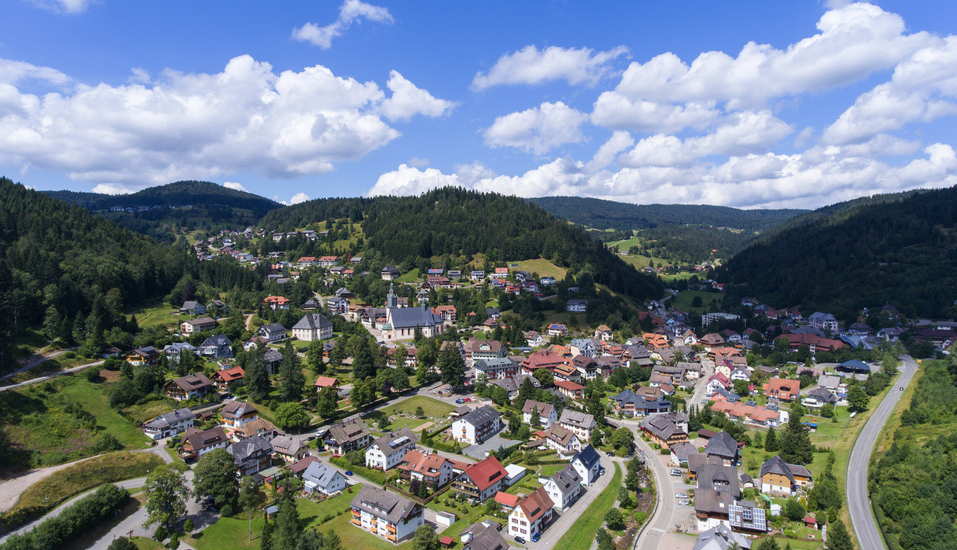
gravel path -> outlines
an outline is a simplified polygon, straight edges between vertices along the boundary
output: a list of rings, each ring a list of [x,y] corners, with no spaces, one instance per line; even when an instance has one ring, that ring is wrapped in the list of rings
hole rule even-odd
[[[94,457],[88,457],[78,461],[45,468],[32,470],[16,478],[0,483],[0,512],[6,512],[13,508],[17,503],[21,494],[28,488],[34,484],[48,477],[56,472]]]

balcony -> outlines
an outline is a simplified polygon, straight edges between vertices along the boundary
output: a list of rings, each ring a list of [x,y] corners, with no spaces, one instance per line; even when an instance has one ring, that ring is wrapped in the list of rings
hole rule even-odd
[[[359,527],[361,527],[361,522],[354,516],[351,520],[350,522],[355,525]]]

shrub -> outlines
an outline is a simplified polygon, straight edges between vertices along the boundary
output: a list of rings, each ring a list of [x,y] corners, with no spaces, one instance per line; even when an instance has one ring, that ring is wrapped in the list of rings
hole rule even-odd
[[[176,550],[179,548],[180,544],[179,538],[179,534],[174,532],[171,537],[168,547],[171,550]]]
[[[191,519],[187,519],[184,523],[183,528],[186,533],[191,533],[194,529],[194,524],[192,520]]]
[[[157,541],[161,542],[167,538],[168,534],[165,528],[160,524],[154,532],[153,538]]]
[[[100,376],[98,368],[90,368],[85,371],[86,378],[90,383],[96,383],[100,381]]]

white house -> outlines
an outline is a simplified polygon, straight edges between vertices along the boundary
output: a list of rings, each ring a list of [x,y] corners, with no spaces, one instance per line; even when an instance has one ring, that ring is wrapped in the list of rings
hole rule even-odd
[[[566,304],[566,311],[576,313],[585,313],[587,307],[588,301],[583,299],[570,299]]]
[[[333,331],[333,324],[321,314],[317,313],[308,313],[292,328],[293,336],[301,341],[309,341],[324,340],[332,337]]]
[[[543,528],[551,519],[554,504],[544,487],[539,487],[527,497],[521,501],[508,516],[508,534],[513,537],[520,536],[527,539],[542,532]]]
[[[424,525],[424,514],[422,506],[414,502],[380,488],[366,484],[351,502],[351,523],[357,527],[395,543],[410,538],[418,527]]]
[[[303,474],[304,486],[305,490],[310,493],[318,491],[326,495],[330,495],[345,489],[346,485],[346,477],[334,468],[316,461],[310,464]]]
[[[566,409],[563,411],[559,422],[563,427],[572,432],[582,441],[589,441],[593,430],[598,426],[592,415],[586,414]]]
[[[261,327],[257,332],[258,335],[264,338],[269,342],[275,342],[286,338],[286,331],[282,324],[278,323],[271,323]]]
[[[808,322],[811,326],[819,329],[823,331],[829,331],[836,334],[838,331],[838,323],[834,315],[820,312],[816,312],[808,317]]]
[[[575,433],[566,429],[561,424],[553,424],[546,433],[545,442],[546,447],[557,451],[560,458],[569,459],[581,450],[581,441]]]
[[[401,463],[407,452],[415,448],[415,435],[409,428],[405,427],[375,440],[366,450],[365,454],[367,467],[378,469],[385,471],[397,466]]]
[[[599,453],[589,444],[581,449],[571,460],[571,465],[575,470],[584,484],[589,485],[593,484],[597,478],[601,469]]]
[[[553,405],[528,399],[523,408],[523,422],[530,425],[534,410],[538,409],[539,417],[539,423],[542,428],[548,429],[557,419],[557,413]],[[531,426],[532,429],[537,429],[539,426]]]
[[[177,410],[165,413],[160,415],[155,419],[144,425],[143,430],[150,438],[156,440],[173,436],[183,432],[192,427],[195,418],[195,414],[187,408],[182,408]]]
[[[547,478],[543,486],[553,502],[553,507],[560,511],[567,509],[578,497],[582,491],[582,479],[573,466],[569,465]]]
[[[489,405],[474,410],[452,422],[452,433],[455,440],[468,443],[473,445],[480,444],[499,432],[502,428],[501,414]]]

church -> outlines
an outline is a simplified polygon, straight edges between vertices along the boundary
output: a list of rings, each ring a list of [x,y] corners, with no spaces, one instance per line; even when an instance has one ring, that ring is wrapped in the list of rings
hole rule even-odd
[[[433,313],[428,304],[423,302],[422,307],[406,308],[398,308],[398,300],[394,292],[394,286],[390,283],[390,289],[386,299],[386,318],[384,323],[379,327],[385,340],[410,340],[414,338],[416,328],[419,328],[423,337],[430,338],[441,334],[444,327],[442,315]]]

